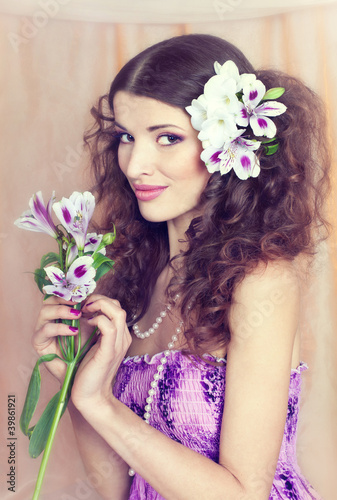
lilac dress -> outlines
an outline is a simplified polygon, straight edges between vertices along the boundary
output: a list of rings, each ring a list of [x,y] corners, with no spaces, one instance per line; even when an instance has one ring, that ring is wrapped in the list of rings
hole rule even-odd
[[[159,430],[172,439],[190,448],[216,462],[219,460],[219,447],[221,426],[224,403],[226,364],[211,365],[205,361],[184,355],[179,351],[171,351],[153,397],[150,421],[151,426]],[[301,383],[301,371],[307,368],[303,363],[299,368],[291,372],[289,392],[288,411],[283,440],[275,476],[270,494],[269,500],[287,499],[298,500],[321,499],[302,475],[297,463],[295,447]],[[113,392],[115,396],[142,418],[149,388],[163,353],[158,353],[151,358],[150,355],[127,357],[118,370]],[[141,476],[136,473],[132,483],[129,500],[164,500]]]

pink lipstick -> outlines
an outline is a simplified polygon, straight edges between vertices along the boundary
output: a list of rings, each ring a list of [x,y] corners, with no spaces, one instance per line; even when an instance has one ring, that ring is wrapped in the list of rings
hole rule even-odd
[[[134,184],[135,194],[138,200],[143,201],[149,201],[158,197],[159,196],[166,190],[167,186],[145,185],[147,184],[137,185]]]

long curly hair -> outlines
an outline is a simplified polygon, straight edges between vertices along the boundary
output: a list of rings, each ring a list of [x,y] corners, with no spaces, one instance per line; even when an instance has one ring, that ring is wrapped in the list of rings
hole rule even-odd
[[[223,39],[209,35],[194,34],[171,38],[148,48],[129,61],[116,76],[107,95],[101,97],[97,106],[92,109],[96,124],[84,137],[91,151],[96,193],[104,215],[100,230],[109,231],[114,223],[117,231],[117,239],[111,251],[115,262],[115,273],[103,282],[105,293],[119,300],[123,308],[127,311],[129,324],[141,318],[147,310],[156,280],[166,265],[170,264],[168,236],[166,222],[154,223],[144,220],[139,211],[137,201],[117,161],[118,140],[114,134],[113,98],[120,89],[139,96],[146,96],[183,109],[202,93],[204,85],[214,73],[213,65],[216,60],[221,64],[228,60],[233,60],[241,73],[255,73],[267,88],[284,87],[285,91],[280,99],[287,107],[287,111],[275,119],[279,150],[271,156],[260,153],[260,176],[241,181],[232,170],[228,175],[212,174],[199,202],[199,216],[193,219],[186,234],[188,250],[176,257],[175,274],[167,290],[168,301],[179,291],[181,299],[181,313],[185,326],[185,335],[190,351],[199,354],[226,345],[230,339],[229,314],[235,288],[259,263],[279,259],[291,261],[300,254],[313,255],[318,241],[326,236],[328,224],[325,220],[323,209],[328,187],[328,174],[330,159],[326,135],[325,111],[319,97],[299,80],[277,71],[256,71],[237,48]]]

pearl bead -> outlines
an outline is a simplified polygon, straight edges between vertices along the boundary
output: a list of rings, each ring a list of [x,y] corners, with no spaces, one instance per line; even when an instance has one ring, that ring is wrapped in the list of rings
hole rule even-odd
[[[171,341],[168,345],[168,349],[164,350],[163,357],[160,358],[160,363],[157,367],[157,371],[154,375],[150,385],[151,385],[151,389],[149,389],[148,394],[149,395],[146,399],[145,412],[143,418],[145,423],[149,425],[149,422],[151,415],[150,413],[152,408],[151,404],[153,401],[153,395],[155,394],[161,374],[164,369],[164,365],[167,363],[168,359],[167,359],[170,354],[171,349],[174,347],[174,343],[178,340],[178,336],[181,332],[182,321],[176,329],[176,334],[173,335]],[[160,317],[156,317],[156,321],[149,330],[143,333],[140,332],[137,324],[133,325],[133,330],[136,336],[142,339],[151,335],[159,326],[163,318],[167,315],[166,311],[171,309],[171,307],[167,306],[165,311],[160,312]],[[128,472],[130,476],[134,476],[135,472],[131,467]],[[175,298],[175,300],[179,298],[179,294]]]

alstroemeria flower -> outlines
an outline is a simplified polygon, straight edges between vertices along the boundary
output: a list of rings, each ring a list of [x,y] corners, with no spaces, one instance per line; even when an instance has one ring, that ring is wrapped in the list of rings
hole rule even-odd
[[[29,202],[30,210],[25,211],[14,223],[17,227],[33,231],[46,233],[57,239],[58,235],[57,230],[51,216],[51,211],[55,198],[54,191],[46,207],[41,192],[41,190],[33,195]]]
[[[246,86],[243,90],[243,101],[246,107],[249,118],[249,124],[251,127],[255,136],[265,136],[269,138],[275,137],[276,133],[276,127],[273,121],[267,116],[277,116],[284,113],[287,109],[284,104],[276,101],[266,101],[259,105],[266,92],[266,88],[262,82],[257,79],[253,84]]]
[[[237,86],[236,81],[232,78],[228,78],[224,75],[215,75],[208,80],[204,87],[204,94],[207,104],[207,117],[209,118],[213,115],[214,111],[220,107],[225,108],[227,113],[236,113],[239,105],[239,101],[236,95],[236,90]]]
[[[222,107],[214,111],[212,118],[207,119],[203,124],[201,130],[198,135],[199,140],[204,141],[208,141],[212,146],[217,148],[221,148],[226,141],[227,143],[229,139],[237,133],[236,121],[234,116],[232,113],[228,113],[225,108]]]
[[[248,179],[250,177],[257,177],[260,172],[260,167],[259,160],[253,151],[257,150],[260,146],[260,141],[253,141],[239,137],[228,145],[228,148],[223,151],[218,157],[222,160],[220,168],[220,171],[224,170],[226,171],[230,170],[231,165],[239,179],[244,180]]]
[[[215,74],[225,76],[228,78],[233,78],[236,83],[236,92],[240,92],[243,87],[252,83],[256,80],[256,76],[253,74],[244,73],[240,75],[237,65],[233,61],[229,60],[222,65],[221,65],[216,61],[214,65]]]
[[[191,115],[191,122],[194,129],[200,131],[203,123],[207,118],[207,102],[205,97],[202,93],[197,99],[193,99],[191,105],[185,108],[187,112]]]
[[[216,171],[220,171],[221,175],[227,174],[232,168],[238,177],[243,180],[247,179],[250,177],[258,177],[260,170],[259,161],[254,152],[252,152],[259,148],[261,143],[257,141],[253,141],[240,137],[244,130],[238,131],[237,136],[230,142],[224,145],[222,149],[211,147],[206,148],[201,154],[201,159],[204,161],[209,172],[212,173]]]
[[[60,202],[54,203],[53,208],[55,213],[62,224],[65,228],[74,238],[77,246],[79,250],[83,251],[84,249],[89,222],[93,214],[95,206],[95,199],[91,192],[78,193],[80,192],[73,192],[69,199],[63,197]]]
[[[84,248],[84,253],[90,252],[93,253],[97,250],[103,239],[103,235],[94,233],[87,233],[86,240]],[[73,245],[69,250],[67,257],[67,266],[73,262],[78,255],[78,249],[76,245]],[[106,255],[106,248],[104,247],[99,250],[100,254]]]
[[[88,256],[82,256],[73,261],[66,275],[61,269],[54,266],[49,266],[44,268],[45,272],[52,283],[51,285],[45,285],[43,288],[44,293],[51,295],[55,295],[66,300],[71,300],[75,302],[80,302],[93,292],[96,286],[94,279],[96,272],[92,266],[93,262],[93,258]]]

